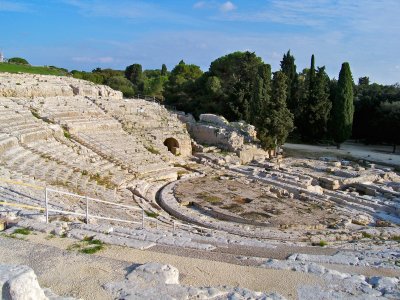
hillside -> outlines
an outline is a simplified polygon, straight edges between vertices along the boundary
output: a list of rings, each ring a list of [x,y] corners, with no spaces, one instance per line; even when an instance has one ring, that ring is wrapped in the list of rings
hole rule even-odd
[[[18,64],[0,63],[0,72],[17,73],[28,73],[33,74],[48,75],[65,76],[68,74],[64,70],[52,67],[41,66],[37,66],[23,65]]]

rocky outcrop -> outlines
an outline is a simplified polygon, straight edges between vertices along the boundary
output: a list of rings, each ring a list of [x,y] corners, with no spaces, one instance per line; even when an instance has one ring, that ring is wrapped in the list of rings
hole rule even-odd
[[[246,299],[283,300],[284,298],[278,294],[274,293],[268,293],[256,292],[237,287],[233,288],[225,287],[202,287],[198,288],[189,286],[181,285],[179,281],[179,270],[170,265],[163,265],[156,263],[147,263],[136,268],[128,274],[123,282],[110,283],[105,286],[106,290],[110,291],[120,299],[202,299]]]
[[[224,117],[211,114],[201,114],[197,123],[191,114],[178,113],[178,118],[187,125],[188,130],[192,138],[199,144],[215,146],[223,150],[224,150],[236,153],[239,158],[241,163],[245,164],[253,160],[263,160],[269,157],[267,152],[264,151],[255,144],[253,143],[257,141],[255,127],[242,121],[240,122],[228,122]],[[197,147],[198,152],[202,147]]]
[[[34,272],[30,267],[22,265],[0,265],[0,289],[1,299],[6,300],[73,300],[73,298],[65,298],[59,297],[54,294],[48,290],[43,290],[38,283],[37,278]]]
[[[86,81],[64,76],[56,77],[58,76],[24,74],[18,74],[0,73],[0,97],[24,97],[28,98],[61,96],[65,97],[80,96],[103,97],[122,99],[122,93],[114,90],[107,86],[99,85]]]

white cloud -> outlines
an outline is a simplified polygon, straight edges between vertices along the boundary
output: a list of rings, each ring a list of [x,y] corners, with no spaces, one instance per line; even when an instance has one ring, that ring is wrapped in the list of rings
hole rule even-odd
[[[227,12],[235,10],[237,7],[230,1],[228,1],[224,3],[220,6],[220,10],[223,12]]]
[[[76,62],[85,63],[112,63],[114,62],[114,58],[112,57],[85,57],[80,56],[76,57],[72,57],[72,60]]]
[[[205,1],[198,1],[200,2],[196,2],[193,6],[193,8],[197,9],[201,9],[205,7],[207,4]]]

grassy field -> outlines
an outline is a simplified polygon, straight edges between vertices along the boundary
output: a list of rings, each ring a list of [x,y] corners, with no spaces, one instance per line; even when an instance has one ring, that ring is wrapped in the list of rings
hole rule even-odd
[[[12,64],[6,63],[0,63],[0,72],[19,73],[17,72],[28,73],[36,74],[49,75],[64,76],[68,74],[64,71],[56,68],[46,67],[32,66],[26,65]]]

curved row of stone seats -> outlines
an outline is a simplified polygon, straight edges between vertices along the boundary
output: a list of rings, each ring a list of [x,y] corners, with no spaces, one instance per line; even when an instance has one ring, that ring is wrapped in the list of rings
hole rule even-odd
[[[48,138],[45,143],[38,141],[24,145],[24,147],[41,156],[57,162],[83,174],[86,174],[93,177],[97,177],[99,180],[105,178],[107,182],[104,183],[117,188],[121,187],[134,177],[123,171],[117,166],[109,161],[104,159],[92,151],[81,146],[76,146],[77,150],[62,143],[54,138]]]
[[[40,139],[45,139],[53,134],[51,130],[42,124],[44,123],[40,121],[33,116],[31,111],[22,106],[17,104],[13,101],[8,99],[4,99],[0,98],[0,124],[2,124],[0,131],[4,132],[16,137],[21,141],[30,141]]]
[[[85,97],[76,96],[78,97],[53,97],[42,99],[43,100],[36,99],[29,101],[29,105],[36,110],[41,117],[52,122],[57,123],[66,128],[71,132],[105,130],[103,129],[114,130],[121,129],[121,125],[110,116],[106,115],[103,111]]]
[[[74,191],[94,197],[110,198],[110,199],[114,198],[114,190],[109,189],[99,185],[88,176],[83,174],[63,165],[59,164],[22,147],[18,145],[2,153],[0,157],[1,163],[10,169],[16,170],[34,178],[39,178],[51,185],[68,187]]]
[[[25,97],[29,98],[61,96],[68,97],[79,95],[83,96],[106,97],[122,99],[122,93],[114,90],[107,86],[94,84],[88,81],[73,78],[65,76],[55,76],[32,74],[20,74],[0,73],[0,96],[7,97]]]
[[[70,188],[64,186],[54,185],[50,185],[46,182],[14,171],[3,166],[0,166],[0,202],[5,202],[11,204],[2,206],[1,212],[9,211],[11,216],[15,216],[15,212],[22,210],[32,210],[28,215],[37,216],[44,222],[45,193],[44,187],[50,188],[62,192],[70,192]],[[102,216],[108,218],[124,219],[130,221],[135,221],[140,222],[141,218],[141,214],[140,210],[132,210],[111,205],[91,201],[89,204],[90,209],[89,211],[92,216]],[[84,214],[86,209],[86,203],[85,199],[54,192],[49,190],[47,194],[50,209],[61,210]],[[119,194],[125,199],[132,199],[131,191],[125,190]],[[56,213],[50,212],[50,220],[60,218],[60,214]],[[107,224],[107,221],[99,220],[92,218],[92,222]],[[131,200],[129,203],[124,203],[130,206],[134,206]],[[39,207],[43,210],[36,210],[32,207]],[[106,200],[113,202],[111,198]],[[116,201],[119,203],[124,201]]]
[[[134,137],[122,131],[100,132],[80,133],[73,136],[81,143],[90,148],[97,153],[110,160],[122,165],[133,173],[138,173],[142,174],[171,169],[169,165],[162,160],[161,156],[157,153],[152,153],[152,148],[148,149]]]
[[[179,121],[177,117],[162,106],[156,103],[138,99],[126,99],[122,101],[111,99],[97,98],[99,99],[90,99],[95,103],[104,111],[111,115],[121,123],[125,131],[139,138],[144,142],[153,146],[164,156],[172,161],[180,160],[170,152],[164,144],[167,138],[172,138],[176,139],[179,145],[179,154],[183,156],[191,155],[191,140],[184,124]]]

